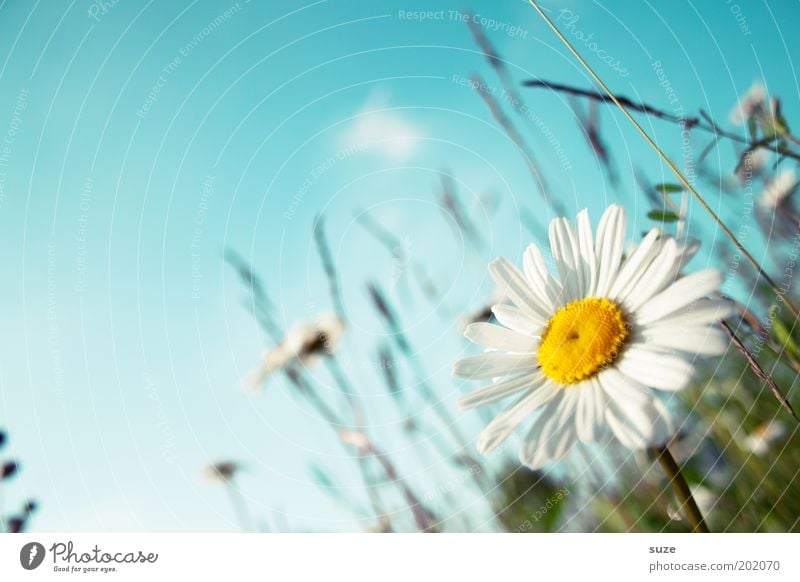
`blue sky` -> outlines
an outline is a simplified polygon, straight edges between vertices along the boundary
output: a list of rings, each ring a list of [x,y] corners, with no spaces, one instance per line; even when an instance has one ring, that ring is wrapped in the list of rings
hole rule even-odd
[[[32,525],[39,530],[231,530],[237,527],[221,488],[201,478],[204,464],[233,457],[247,465],[241,485],[254,514],[293,528],[355,530],[359,523],[310,480],[309,461],[326,467],[345,488],[359,483],[328,428],[277,379],[255,397],[244,388],[267,342],[242,305],[245,294],[222,258],[223,248],[237,249],[264,278],[285,327],[332,307],[310,236],[314,217],[323,212],[340,272],[349,324],[345,348],[380,445],[391,452],[420,493],[435,489],[430,475],[453,479],[446,468],[428,466],[420,453],[425,443],[406,444],[398,433],[403,418],[390,406],[370,359],[384,332],[367,301],[366,280],[390,289],[438,396],[455,413],[454,399],[462,388],[449,380],[450,362],[466,348],[453,322],[456,315],[479,306],[492,293],[484,265],[497,254],[517,259],[531,239],[518,217],[525,207],[545,226],[549,217],[519,154],[463,79],[476,72],[497,86],[458,13],[469,8],[483,21],[516,80],[541,78],[588,88],[589,80],[526,2],[442,2],[424,19],[413,13],[430,10],[429,2],[186,2],[49,3],[6,0],[0,6],[0,130],[6,140],[0,200],[0,237],[5,277],[0,299],[5,308],[0,358],[0,423],[12,436],[6,452],[21,459],[23,471],[6,493],[6,509],[30,495],[43,505]],[[669,110],[680,105],[692,116],[701,108],[728,127],[728,111],[755,79],[764,79],[771,93],[782,97],[787,120],[797,119],[800,90],[792,58],[800,49],[790,26],[800,15],[797,2],[640,2],[574,0],[547,4],[549,13],[615,91]],[[545,169],[550,185],[571,213],[588,205],[596,218],[607,202],[623,201],[631,214],[631,235],[648,228],[648,204],[635,185],[635,169],[654,183],[673,180],[616,111],[601,110],[602,129],[620,171],[619,185],[609,185],[563,96],[519,89],[540,125],[525,124],[525,136]],[[353,218],[364,210],[398,235],[444,293],[438,310],[418,293],[391,286],[398,267]],[[486,244],[478,253],[458,238],[436,195],[442,172],[452,174]],[[671,156],[680,157],[680,133],[676,126],[643,118],[644,125]],[[742,208],[704,181],[701,190],[735,230]],[[704,235],[703,263],[719,239],[693,205],[692,232]],[[726,143],[710,157],[714,165],[730,166],[735,151]],[[474,439],[479,426],[475,414],[463,414],[464,431]],[[315,370],[320,391],[332,398],[331,378]],[[695,132],[691,147],[698,153],[708,140]],[[485,201],[500,201],[494,217],[486,212]],[[670,104],[667,84],[678,100]]]

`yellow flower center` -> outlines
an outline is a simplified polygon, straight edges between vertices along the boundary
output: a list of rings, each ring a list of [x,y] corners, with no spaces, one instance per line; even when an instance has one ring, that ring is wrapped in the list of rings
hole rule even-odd
[[[577,383],[591,377],[615,360],[629,333],[622,311],[615,303],[606,299],[596,298],[588,298],[572,302],[559,309],[549,322],[542,337],[542,342],[538,352],[539,363],[544,374],[558,383],[566,385]]]

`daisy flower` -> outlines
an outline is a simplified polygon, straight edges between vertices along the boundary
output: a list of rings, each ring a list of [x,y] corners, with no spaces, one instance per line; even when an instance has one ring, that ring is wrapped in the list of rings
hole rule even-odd
[[[762,112],[766,109],[766,90],[763,84],[756,81],[740,99],[736,106],[730,111],[729,118],[731,122],[737,125],[745,124],[753,115]]]
[[[459,405],[466,410],[515,396],[516,400],[488,424],[479,437],[478,450],[485,455],[497,447],[522,423],[538,411],[519,451],[522,463],[535,469],[550,460],[564,457],[577,442],[591,443],[611,434],[629,450],[663,444],[672,435],[671,419],[657,392],[681,390],[691,379],[695,355],[721,355],[729,343],[723,331],[713,325],[732,311],[729,303],[707,298],[723,280],[718,270],[705,270],[678,278],[678,273],[688,258],[675,239],[653,228],[633,250],[623,257],[627,219],[623,208],[614,204],[604,213],[594,237],[587,210],[578,213],[576,226],[564,218],[552,220],[549,231],[552,256],[558,271],[557,277],[548,270],[542,252],[533,244],[524,252],[523,273],[503,257],[489,264],[491,276],[513,305],[497,305],[492,310],[499,324],[474,323],[464,333],[468,339],[487,348],[488,353],[465,357],[454,363],[454,376],[472,379],[492,379],[490,383],[460,399]]]
[[[782,171],[772,180],[768,182],[764,188],[758,201],[759,206],[765,210],[773,210],[782,205],[795,190],[799,183],[794,170],[790,168]]]
[[[252,382],[254,386],[259,386],[270,376],[277,371],[293,365],[298,365],[306,367],[316,362],[320,356],[332,356],[339,346],[343,338],[345,328],[344,323],[337,315],[327,313],[320,316],[316,321],[309,323],[299,323],[292,327],[280,343],[274,348],[266,352],[261,366]]]
[[[785,425],[781,421],[775,420],[758,425],[744,440],[744,447],[749,451],[760,456],[765,456],[770,450],[773,444],[786,436],[787,430]]]
[[[458,319],[458,325],[460,332],[464,332],[468,326],[474,323],[485,322],[489,320],[493,317],[492,309],[495,305],[503,303],[505,299],[504,295],[497,290],[489,299],[488,301],[473,311],[461,315]]]
[[[207,466],[205,472],[206,476],[211,479],[218,480],[225,482],[229,482],[238,474],[241,469],[241,465],[237,462],[233,461],[222,461]]]

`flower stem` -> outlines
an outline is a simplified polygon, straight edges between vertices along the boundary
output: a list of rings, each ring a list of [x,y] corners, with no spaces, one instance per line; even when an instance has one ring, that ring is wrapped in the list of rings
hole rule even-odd
[[[694,533],[709,533],[709,530],[701,513],[693,497],[689,487],[681,472],[680,468],[672,455],[666,445],[659,447],[653,447],[652,449],[666,474],[670,478],[673,489],[682,507],[685,511],[690,522]]]

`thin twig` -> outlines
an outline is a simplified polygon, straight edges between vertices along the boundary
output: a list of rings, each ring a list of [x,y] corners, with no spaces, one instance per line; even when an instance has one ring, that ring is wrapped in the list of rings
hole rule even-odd
[[[586,98],[595,101],[605,103],[620,103],[630,110],[645,114],[667,122],[679,124],[689,129],[696,128],[706,132],[714,134],[716,139],[723,137],[733,141],[747,145],[750,151],[760,148],[766,148],[780,136],[758,140],[753,140],[723,129],[711,119],[705,111],[699,110],[705,122],[696,117],[682,117],[671,114],[648,104],[641,102],[636,102],[625,96],[614,94],[606,94],[540,79],[532,79],[523,82],[523,86],[535,88],[544,88],[574,96]],[[796,152],[785,147],[779,147],[774,150],[796,160],[800,160],[800,153]]]
[[[700,120],[695,117],[685,118],[679,117],[663,111],[644,103],[636,103],[627,97],[617,95],[613,97],[594,91],[581,89],[564,84],[556,83],[540,79],[532,79],[523,82],[523,86],[535,88],[545,88],[575,96],[587,98],[591,100],[606,103],[621,103],[629,109],[652,116],[657,118],[675,123],[680,123],[692,127],[700,124]]]
[[[324,221],[322,216],[318,216],[313,229],[313,234],[316,246],[329,284],[330,292],[336,314],[344,321],[346,320],[344,307],[333,257],[326,239],[324,229]]]
[[[752,355],[740,339],[736,335],[727,322],[721,321],[720,323],[727,333],[736,347],[743,355],[748,362],[754,373],[768,384],[774,396],[779,402],[791,415],[796,421],[800,422],[798,417],[791,404],[786,397],[781,391],[772,377],[761,366]]]

